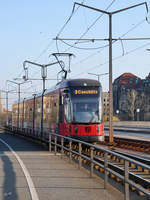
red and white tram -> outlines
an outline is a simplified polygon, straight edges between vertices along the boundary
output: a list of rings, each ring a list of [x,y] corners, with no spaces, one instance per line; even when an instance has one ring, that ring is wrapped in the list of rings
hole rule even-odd
[[[18,103],[13,105],[13,116],[12,124],[14,128],[18,128],[25,131],[30,130],[30,133],[38,137],[42,136],[45,140],[49,132],[57,133],[64,136],[67,136],[82,140],[89,142],[102,141],[104,140],[104,125],[102,115],[102,89],[100,84],[98,81],[89,79],[74,79],[70,80],[65,80],[57,84],[52,88],[47,90],[43,93],[35,95],[32,98],[26,99],[19,104],[19,109],[18,108]],[[18,115],[18,110],[20,111]]]

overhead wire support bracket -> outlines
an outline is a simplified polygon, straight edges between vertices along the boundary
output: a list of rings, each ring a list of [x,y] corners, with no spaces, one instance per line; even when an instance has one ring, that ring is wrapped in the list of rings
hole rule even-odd
[[[110,15],[108,14],[114,15],[112,14],[116,14],[120,12],[126,11],[128,9],[134,8],[138,6],[145,5],[146,7],[147,14],[149,12],[147,2],[143,2],[138,4],[136,4],[132,6],[118,10],[112,12],[108,12],[104,10],[99,9],[86,5],[76,2],[74,2],[73,11],[74,11],[76,5],[79,5],[93,10],[104,13]]]
[[[85,41],[89,41],[93,42],[97,40],[97,41],[100,40],[108,40],[110,39],[102,38],[94,38],[96,39],[92,38],[86,38],[88,39],[80,38],[53,38],[53,40],[74,40]]]
[[[23,67],[25,71],[25,75],[24,78],[23,76],[24,80],[28,80],[28,70],[27,72],[28,68],[26,66],[27,62],[28,64],[32,64],[32,65],[41,67],[41,74],[43,82],[43,92],[45,89],[45,81],[47,77],[47,67],[50,66],[57,64],[62,62],[62,61],[50,63],[48,64],[41,64],[26,60],[23,62]]]
[[[72,41],[77,40],[81,41],[79,40],[84,41],[88,41],[86,42],[90,41],[92,42],[99,41],[109,41],[109,38],[94,38],[96,39],[92,38],[87,38],[83,39],[82,37],[82,39],[78,38],[57,38],[57,40],[65,40],[70,41],[68,40]],[[119,40],[150,40],[150,38],[113,38],[111,39],[116,41]],[[56,38],[52,39],[55,40],[56,40]]]

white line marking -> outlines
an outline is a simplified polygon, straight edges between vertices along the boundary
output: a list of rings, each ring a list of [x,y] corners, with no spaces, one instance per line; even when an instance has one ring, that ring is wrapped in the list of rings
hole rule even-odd
[[[1,142],[7,146],[10,151],[14,154],[20,165],[26,178],[28,185],[31,195],[32,200],[39,200],[36,190],[30,175],[26,167],[23,162],[17,154],[6,142],[1,139],[0,140]]]

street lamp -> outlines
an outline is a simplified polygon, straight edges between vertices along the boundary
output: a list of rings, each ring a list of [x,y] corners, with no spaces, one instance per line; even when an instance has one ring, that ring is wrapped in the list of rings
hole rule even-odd
[[[119,115],[119,110],[118,109],[116,110],[117,118],[120,118],[118,117]]]
[[[100,76],[106,75],[110,73],[97,74],[93,73],[88,73],[88,74],[97,76],[98,78],[99,83],[100,81]]]
[[[139,117],[140,109],[138,108],[136,109],[137,115],[137,121],[139,121]]]
[[[17,126],[19,129],[19,122],[20,108],[20,87],[22,84],[32,82],[30,81],[26,82],[22,82],[20,83],[8,80],[6,80],[6,85],[8,82],[18,85],[18,107],[17,120]]]

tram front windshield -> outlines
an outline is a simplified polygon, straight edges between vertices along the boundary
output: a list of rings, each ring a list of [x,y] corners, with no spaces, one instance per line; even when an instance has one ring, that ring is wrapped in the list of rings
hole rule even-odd
[[[102,108],[101,104],[100,91],[98,87],[97,90],[77,90],[72,90],[72,94],[70,100],[67,100],[68,103],[67,103],[65,111],[66,115],[66,119],[69,119],[66,121],[73,123],[81,123],[79,124],[86,123],[100,123],[102,119],[101,120]],[[87,93],[93,92],[93,93],[96,91],[96,94],[86,94]],[[83,94],[81,93],[82,91],[83,93]]]
[[[73,112],[73,123],[100,123],[100,107],[98,99],[94,101],[94,99],[84,100],[80,99],[80,100],[76,102],[77,101],[72,100]]]

